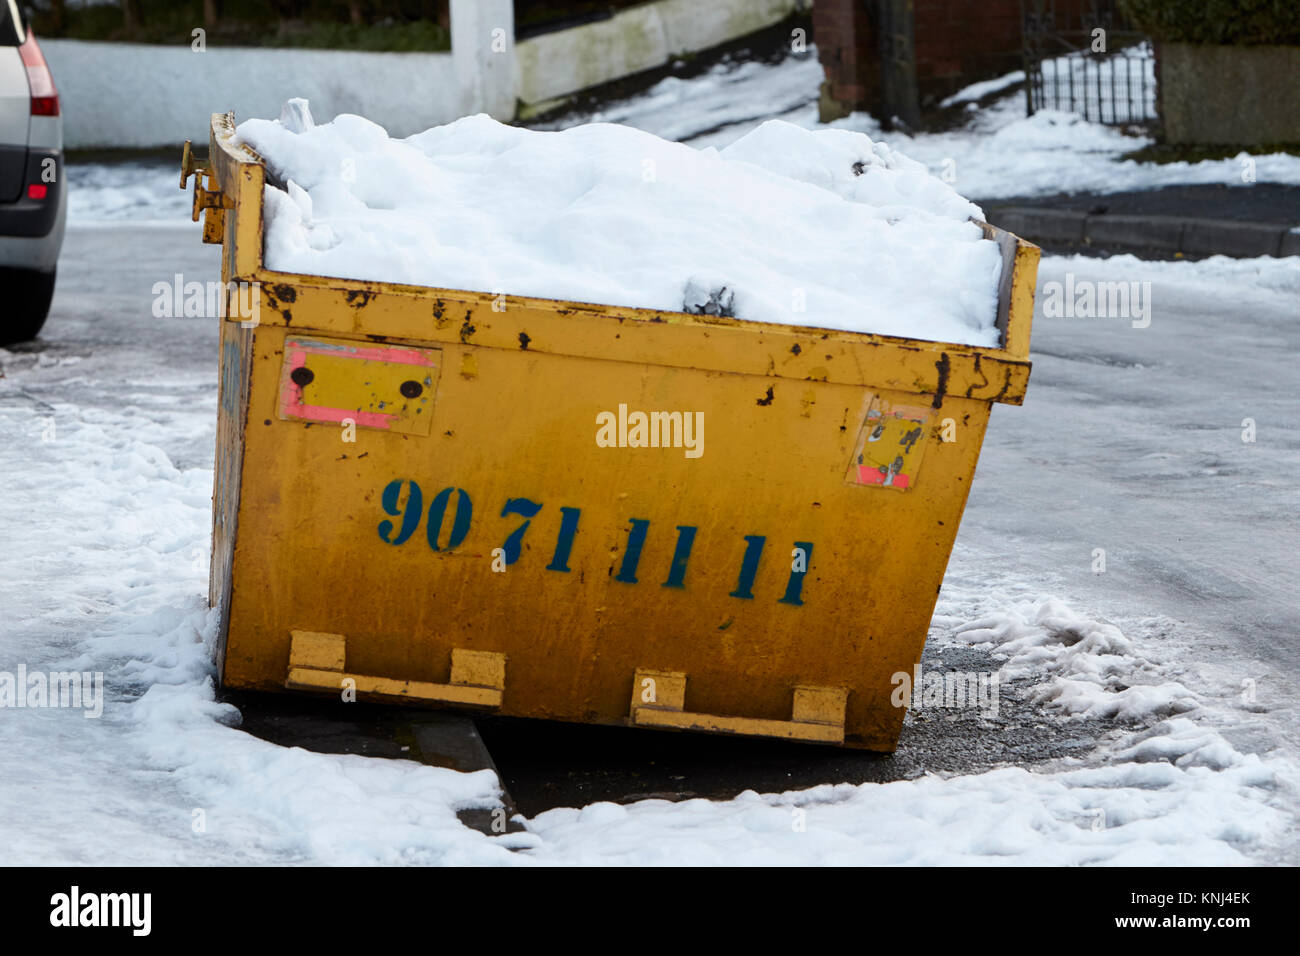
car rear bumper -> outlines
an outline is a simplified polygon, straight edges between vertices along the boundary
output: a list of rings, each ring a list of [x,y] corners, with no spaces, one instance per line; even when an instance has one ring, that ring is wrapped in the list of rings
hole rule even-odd
[[[64,204],[65,174],[62,151],[55,149],[29,148],[27,152],[26,175],[17,201],[0,203],[0,237],[37,238],[49,236],[60,222]],[[46,190],[44,197],[39,199],[28,197],[28,185],[43,185]]]

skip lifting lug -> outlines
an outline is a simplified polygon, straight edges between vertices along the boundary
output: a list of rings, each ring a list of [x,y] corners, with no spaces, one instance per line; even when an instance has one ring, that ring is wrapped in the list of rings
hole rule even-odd
[[[192,213],[192,220],[198,222],[204,210],[215,210],[213,214],[205,217],[203,242],[221,242],[221,234],[224,223],[224,210],[234,206],[220,190],[209,190],[203,187],[204,179],[209,173],[209,166],[195,158],[191,141],[186,140],[183,146],[181,168],[180,189],[185,189],[190,176],[194,176],[194,187]]]
[[[195,158],[192,148],[192,141],[186,140],[183,145],[181,165],[182,167],[179,188],[184,190],[191,175],[198,172],[205,172],[207,167]]]

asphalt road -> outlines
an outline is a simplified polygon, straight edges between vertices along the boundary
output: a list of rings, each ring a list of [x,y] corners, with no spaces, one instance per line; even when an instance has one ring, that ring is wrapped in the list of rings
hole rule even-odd
[[[1212,287],[1155,278],[1150,327],[1137,329],[1126,319],[1037,319],[1034,331],[1034,369],[1025,406],[996,408],[945,588],[978,589],[986,582],[1014,582],[1061,596],[1090,616],[1108,618],[1187,657],[1196,671],[1228,693],[1245,679],[1257,683],[1259,698],[1228,731],[1239,748],[1300,744],[1295,687],[1300,685],[1297,531],[1300,526],[1300,432],[1295,401],[1300,334],[1293,304],[1255,291],[1247,279]],[[1008,762],[1023,764],[1086,752],[1107,728],[1102,722],[1055,723],[1027,706],[1011,686],[1000,717],[910,718],[897,754],[885,756],[749,741],[493,720],[481,728],[521,811],[666,792],[722,797],[746,789],[779,790],[819,783],[898,779],[929,770],[966,771]],[[131,402],[143,418],[159,425],[160,443],[179,467],[210,467],[214,432],[169,427],[179,408],[216,407],[217,337],[213,319],[157,318],[151,312],[156,282],[216,279],[220,247],[203,246],[194,228],[106,224],[69,229],[52,315],[40,341],[13,349],[6,366],[49,366],[25,388],[31,401],[114,407]],[[940,659],[929,650],[925,666],[983,669],[991,663],[976,650]],[[1097,260],[1067,266],[1081,276],[1109,277],[1115,264]],[[1042,268],[1039,282],[1064,279],[1062,259]],[[1258,423],[1255,443],[1241,441],[1243,418]],[[1106,572],[1094,572],[1094,551],[1106,550]]]
[[[1099,195],[1092,193],[1000,198],[988,200],[973,200],[995,221],[995,213],[1002,208],[1043,208],[1122,216],[1172,216],[1246,222],[1300,224],[1300,187],[1269,183],[1256,183],[1248,186],[1216,184],[1182,185],[1135,191],[1125,191]]]

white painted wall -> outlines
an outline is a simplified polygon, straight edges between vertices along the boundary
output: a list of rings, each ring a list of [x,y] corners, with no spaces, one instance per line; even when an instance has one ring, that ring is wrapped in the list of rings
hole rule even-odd
[[[385,127],[391,135],[405,136],[471,113],[486,112],[502,120],[513,117],[516,103],[513,47],[513,8],[511,0],[451,0],[453,53],[396,53],[209,46],[201,53],[188,46],[162,46],[42,39],[41,46],[59,89],[66,147],[73,148],[118,147],[143,148],[207,140],[210,113],[234,109],[237,118],[278,117],[284,100],[298,95],[309,99],[315,119],[324,122],[343,112],[361,114]],[[506,39],[505,52],[493,52],[493,29]]]
[[[480,111],[506,121],[514,116],[517,102],[538,103],[669,62],[674,55],[708,48],[776,23],[810,0],[659,0],[623,11],[611,19],[514,43],[513,0],[451,0],[452,53],[388,53],[209,46],[201,53],[186,45],[160,46],[43,39],[41,45],[59,88],[65,123],[65,145],[72,148],[173,146],[186,139],[205,143],[210,113],[234,110],[237,118],[278,116],[285,99],[306,96],[318,122],[344,112],[361,114],[385,127],[392,136],[404,136]]]
[[[210,113],[234,110],[237,118],[278,117],[282,103],[292,96],[308,97],[315,119],[323,122],[342,112],[364,114],[400,136],[459,116],[455,74],[451,54],[380,54],[359,52],[212,47],[200,55],[185,48],[57,40],[40,43],[58,86],[65,123],[65,143],[69,148],[173,146],[187,139],[206,143]]]

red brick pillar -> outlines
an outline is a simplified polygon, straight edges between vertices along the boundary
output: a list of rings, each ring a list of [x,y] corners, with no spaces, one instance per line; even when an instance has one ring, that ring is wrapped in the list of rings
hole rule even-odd
[[[813,36],[826,77],[822,85],[819,109],[821,122],[828,122],[846,115],[856,109],[873,110],[877,107],[881,85],[878,43],[870,22],[867,4],[862,0],[816,0],[813,6]]]

